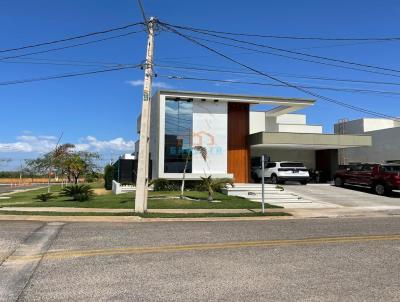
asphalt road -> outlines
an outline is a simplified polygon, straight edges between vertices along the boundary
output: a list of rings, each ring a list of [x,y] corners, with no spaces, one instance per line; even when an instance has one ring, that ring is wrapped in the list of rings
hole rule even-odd
[[[0,182],[0,194],[3,193],[7,193],[12,192],[16,190],[32,189],[38,187],[44,186],[46,185],[40,184],[24,185],[16,187],[14,185],[13,187],[9,184],[1,184]]]
[[[52,223],[0,221],[0,264],[0,301],[105,301],[400,301],[400,218],[284,220],[274,221],[123,223]]]

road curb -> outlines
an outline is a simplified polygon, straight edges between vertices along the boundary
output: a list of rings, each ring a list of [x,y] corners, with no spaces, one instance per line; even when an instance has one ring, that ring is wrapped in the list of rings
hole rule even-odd
[[[255,221],[282,220],[293,219],[296,217],[290,216],[271,216],[261,217],[257,216],[253,217],[213,217],[191,218],[142,218],[138,216],[56,216],[34,215],[10,215],[0,215],[0,221],[30,221],[53,222],[125,222],[129,223],[134,222],[201,222],[224,221]]]

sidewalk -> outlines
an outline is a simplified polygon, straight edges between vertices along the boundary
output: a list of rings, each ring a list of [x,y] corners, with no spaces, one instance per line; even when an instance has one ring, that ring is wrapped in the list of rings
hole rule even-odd
[[[270,209],[264,210],[267,212],[285,212],[291,214],[291,218],[328,218],[351,217],[393,217],[400,216],[400,206],[374,206],[372,207],[333,207],[329,208],[325,207],[321,208],[296,208]],[[52,207],[1,207],[0,211],[7,211],[11,215],[13,211],[24,212],[46,212],[89,213],[134,213],[134,209],[115,209],[93,208]],[[209,213],[211,214],[216,213],[233,214],[261,212],[261,209],[149,209],[148,213],[188,214]],[[242,217],[247,219],[252,217]],[[167,218],[159,218],[163,220]]]
[[[80,212],[95,213],[134,213],[134,209],[115,209],[93,208],[84,208],[62,207],[0,207],[0,211],[4,211],[35,212],[65,212],[76,213]],[[261,209],[148,209],[148,213],[158,213],[181,214],[210,213],[224,213],[233,214],[244,213],[261,212]],[[266,209],[266,212],[287,212],[283,209],[281,209]]]

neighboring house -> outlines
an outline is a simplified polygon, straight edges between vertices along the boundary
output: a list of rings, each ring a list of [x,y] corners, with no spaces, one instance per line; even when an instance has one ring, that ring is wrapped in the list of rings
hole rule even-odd
[[[137,165],[136,156],[132,154],[125,154],[121,156],[120,156],[118,160],[113,163],[114,172],[113,179],[119,183],[127,184],[136,182],[136,175]]]
[[[202,176],[211,174],[214,178],[227,177],[234,178],[235,182],[244,183],[250,182],[251,158],[265,154],[272,161],[302,161],[311,169],[322,170],[328,175],[332,175],[338,164],[338,149],[365,146],[369,146],[371,142],[370,136],[323,134],[321,126],[307,125],[305,116],[291,113],[313,105],[314,100],[257,96],[168,90],[160,90],[152,97],[151,105],[150,159],[152,163],[151,178],[181,179],[187,157],[189,161],[186,172],[186,179],[198,179]],[[208,158],[205,162],[200,153],[194,151],[192,156],[188,156],[193,145],[201,145],[207,148]],[[271,106],[270,110],[263,112],[250,111],[250,107],[257,104],[265,104]],[[140,133],[140,115],[137,124]]]
[[[395,161],[400,161],[400,122],[388,119],[372,118],[365,118],[349,121],[343,121],[334,125],[335,133],[366,135],[370,136],[372,139],[372,145],[342,151],[340,155],[340,162],[344,164],[355,162],[380,163]]]

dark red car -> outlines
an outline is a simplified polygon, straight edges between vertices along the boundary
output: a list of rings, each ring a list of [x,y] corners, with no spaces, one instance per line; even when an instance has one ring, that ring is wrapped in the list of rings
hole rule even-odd
[[[370,187],[377,195],[384,195],[388,194],[393,190],[400,190],[400,164],[357,164],[353,165],[350,165],[337,171],[334,177],[335,186],[343,186],[346,184]]]

